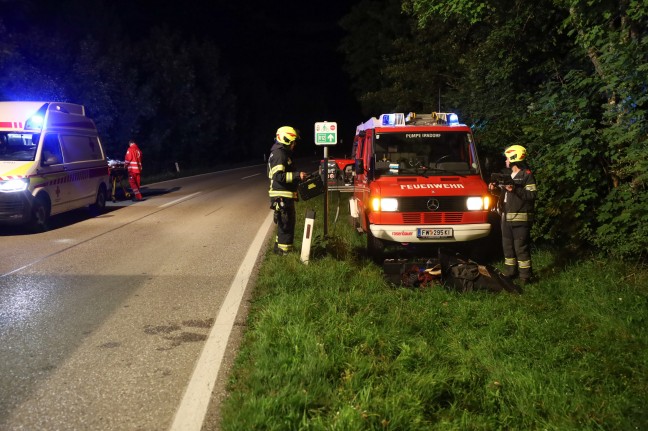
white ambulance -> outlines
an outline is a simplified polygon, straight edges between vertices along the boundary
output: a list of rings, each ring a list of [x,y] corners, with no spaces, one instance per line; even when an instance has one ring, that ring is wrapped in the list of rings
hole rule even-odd
[[[33,231],[43,231],[47,229],[49,216],[88,205],[96,214],[104,210],[109,186],[109,171],[107,161],[94,122],[86,116],[84,106],[76,104],[52,102],[0,102],[0,224],[26,225]]]

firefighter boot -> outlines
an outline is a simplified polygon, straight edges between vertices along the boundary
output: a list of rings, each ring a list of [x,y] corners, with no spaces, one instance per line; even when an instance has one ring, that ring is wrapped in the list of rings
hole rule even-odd
[[[508,278],[509,279],[514,279],[517,275],[517,260],[514,256],[513,258],[505,257],[504,268],[503,272],[504,276]]]
[[[284,256],[289,254],[289,252],[281,248],[280,248],[279,244],[275,242],[275,244],[273,250],[274,253],[280,256]]]
[[[532,275],[534,274],[523,274],[525,275],[521,275],[518,281],[518,283],[521,287],[525,287],[531,284],[532,284],[536,283],[537,279]]]

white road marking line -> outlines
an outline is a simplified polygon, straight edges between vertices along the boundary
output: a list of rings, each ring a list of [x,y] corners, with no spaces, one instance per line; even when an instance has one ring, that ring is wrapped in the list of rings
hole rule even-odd
[[[271,226],[273,213],[269,212],[267,217],[258,231],[230,287],[227,295],[219,311],[214,324],[206,341],[182,400],[176,412],[170,431],[200,431],[202,427],[212,393],[227,345],[246,287],[260,251],[264,245],[266,236]]]
[[[199,177],[213,175],[218,175],[228,173],[234,171],[247,169],[256,167],[261,166],[267,166],[263,163],[261,164],[257,164],[235,168],[212,172],[194,175],[186,177],[171,179],[158,182],[149,184],[146,185],[152,185],[161,184],[169,182],[177,182],[177,181],[189,178]]]
[[[254,177],[260,175],[260,173],[257,173],[255,174],[243,177],[240,179],[245,179]]]
[[[178,203],[191,198],[201,193],[202,192],[198,192],[194,193],[167,203],[159,206],[159,208],[162,208]]]

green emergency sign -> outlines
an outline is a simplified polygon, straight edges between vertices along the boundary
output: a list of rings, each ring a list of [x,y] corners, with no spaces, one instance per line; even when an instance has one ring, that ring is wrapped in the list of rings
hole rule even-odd
[[[315,122],[315,145],[333,145],[337,144],[337,134],[338,128],[336,122]]]

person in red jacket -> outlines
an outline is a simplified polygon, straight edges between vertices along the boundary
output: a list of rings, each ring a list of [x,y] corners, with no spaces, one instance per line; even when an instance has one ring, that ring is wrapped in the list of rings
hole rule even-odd
[[[142,159],[142,153],[135,141],[131,139],[129,142],[129,147],[125,156],[125,163],[128,173],[129,183],[132,190],[133,200],[139,201],[143,200],[142,195],[140,191],[141,183]]]

